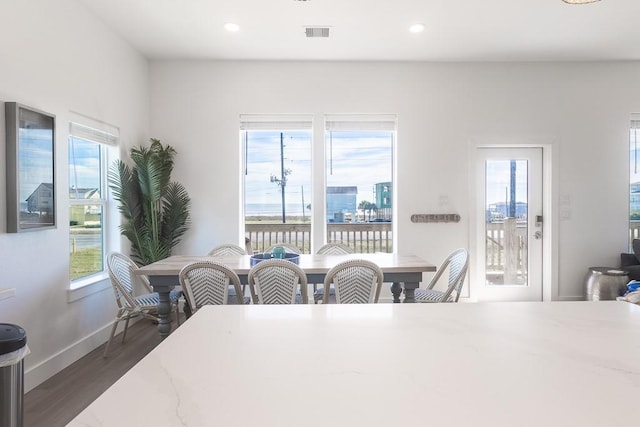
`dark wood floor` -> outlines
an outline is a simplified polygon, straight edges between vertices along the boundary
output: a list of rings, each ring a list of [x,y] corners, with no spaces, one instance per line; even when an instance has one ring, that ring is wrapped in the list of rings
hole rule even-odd
[[[64,426],[161,342],[156,326],[148,320],[144,319],[129,327],[125,343],[121,344],[121,334],[115,337],[110,347],[108,358],[103,358],[104,345],[98,348],[27,393],[24,399],[24,427],[49,427]]]

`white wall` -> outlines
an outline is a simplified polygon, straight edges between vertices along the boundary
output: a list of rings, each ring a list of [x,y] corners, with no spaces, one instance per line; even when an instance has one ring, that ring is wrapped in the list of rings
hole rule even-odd
[[[4,105],[0,117],[0,273],[0,288],[15,288],[15,297],[0,301],[0,323],[16,323],[26,329],[28,344],[32,352],[25,360],[27,390],[106,341],[109,323],[115,315],[114,297],[110,288],[73,302],[68,302],[69,275],[68,166],[67,140],[70,111],[78,112],[119,126],[123,144],[129,146],[146,141],[148,137],[148,62],[73,0],[31,0],[2,2],[0,33],[0,102],[16,101],[56,115],[56,189],[58,197],[57,229],[15,234],[6,234],[5,148]]]
[[[627,250],[628,190],[628,130],[630,113],[640,111],[640,64],[636,62],[606,63],[437,63],[219,62],[151,61],[151,133],[177,148],[178,154],[174,178],[184,184],[193,198],[193,224],[178,251],[184,253],[203,253],[216,244],[240,240],[240,145],[238,139],[238,116],[243,113],[313,113],[320,119],[322,113],[398,113],[397,235],[399,253],[414,253],[438,264],[453,248],[470,245],[469,226],[472,213],[469,168],[472,141],[498,138],[516,143],[527,142],[534,138],[550,144],[557,173],[552,199],[556,205],[560,194],[570,199],[570,218],[561,220],[554,212],[555,279],[553,299],[581,299],[587,267],[597,265],[618,266],[620,252]],[[414,213],[444,213],[449,211],[463,216],[459,224],[412,224],[409,216]],[[439,206],[440,195],[448,196],[449,206]]]

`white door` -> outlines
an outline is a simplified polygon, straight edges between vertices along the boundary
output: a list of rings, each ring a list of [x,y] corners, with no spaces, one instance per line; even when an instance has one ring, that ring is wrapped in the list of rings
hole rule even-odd
[[[542,259],[543,243],[542,170],[542,148],[478,148],[476,181],[477,209],[476,282],[474,287],[478,301],[542,301]]]

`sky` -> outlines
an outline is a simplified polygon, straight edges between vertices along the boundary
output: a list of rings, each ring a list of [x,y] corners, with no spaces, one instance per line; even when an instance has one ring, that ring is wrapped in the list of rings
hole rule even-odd
[[[327,166],[326,181],[328,186],[358,186],[357,202],[364,200],[375,202],[373,187],[377,182],[388,182],[392,180],[392,132],[334,132],[325,144],[327,151]],[[245,204],[281,204],[281,187],[270,179],[271,175],[281,180],[281,165],[280,132],[250,131],[246,145],[247,155],[245,169]],[[287,207],[298,210],[290,213],[301,213],[303,192],[305,205],[311,204],[311,131],[292,132],[283,132],[284,169],[290,171],[286,176],[285,198]]]
[[[24,202],[41,183],[53,183],[53,149],[52,130],[48,129],[30,129],[20,128],[19,133],[19,145],[18,149],[19,165],[19,179],[20,191],[19,198],[20,202]]]
[[[326,181],[328,186],[358,186],[357,204],[364,200],[375,202],[374,183],[392,181],[392,169],[393,141],[391,132],[334,132],[326,138]],[[280,156],[280,132],[270,131],[250,131],[247,143],[247,155],[245,169],[246,203],[250,205],[267,204],[281,206],[281,190],[279,185],[270,179],[272,175],[277,179],[281,179]],[[290,131],[283,133],[284,153],[284,168],[290,172],[286,177],[285,196],[288,214],[301,213],[302,207],[311,204],[311,131]],[[69,182],[70,187],[85,188],[98,188],[100,184],[100,151],[98,145],[71,137],[69,145],[70,165],[76,165],[70,169]],[[487,187],[487,204],[504,202],[510,179],[510,162],[506,160],[492,160],[487,165],[489,180]],[[51,155],[51,142],[47,151],[46,143],[34,134],[30,139],[28,154],[25,158],[31,165],[46,161]],[[527,202],[526,176],[528,167],[525,160],[518,160],[516,171],[516,198],[518,202]],[[45,176],[34,176],[30,179],[45,183]],[[36,188],[31,184],[29,194]],[[46,168],[37,168],[46,173]]]
[[[488,160],[486,166],[487,181],[486,190],[486,204],[504,203],[506,199],[508,204],[511,200],[505,197],[505,193],[509,194],[511,171],[511,160]],[[526,203],[528,199],[527,186],[527,160],[516,160],[516,201]]]
[[[69,162],[70,166],[69,177],[69,188],[100,188],[100,145],[95,143],[85,141],[81,139],[73,137],[69,139]]]

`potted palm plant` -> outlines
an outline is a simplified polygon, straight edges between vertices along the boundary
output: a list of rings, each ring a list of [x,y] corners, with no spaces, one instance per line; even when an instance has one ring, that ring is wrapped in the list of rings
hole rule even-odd
[[[169,145],[163,146],[159,140],[151,138],[149,147],[141,146],[130,150],[130,158],[133,163],[132,168],[122,160],[114,161],[108,172],[108,181],[115,200],[119,203],[119,210],[123,217],[123,221],[120,227],[121,234],[131,242],[131,257],[141,265],[146,265],[170,256],[172,248],[178,244],[182,235],[188,230],[189,221],[190,198],[185,188],[179,183],[170,181],[176,150]]]

